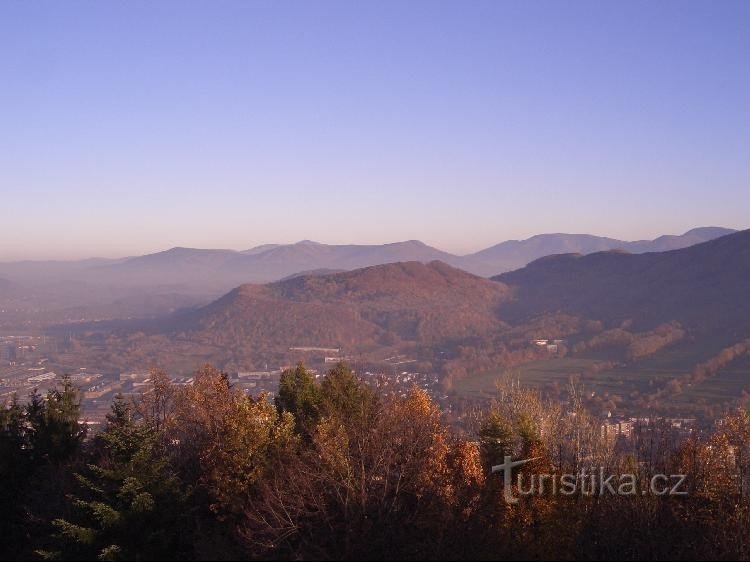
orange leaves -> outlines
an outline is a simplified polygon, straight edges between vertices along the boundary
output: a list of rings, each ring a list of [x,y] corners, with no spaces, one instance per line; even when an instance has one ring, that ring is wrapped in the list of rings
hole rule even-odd
[[[211,509],[221,514],[235,513],[243,508],[247,495],[251,493],[253,485],[263,476],[272,456],[294,445],[293,420],[290,416],[280,416],[265,395],[254,399],[231,387],[224,375],[207,366],[195,375],[193,384],[184,388],[178,398],[175,419],[172,430],[181,444],[180,454],[197,462],[200,468],[199,482],[208,492],[212,500]]]

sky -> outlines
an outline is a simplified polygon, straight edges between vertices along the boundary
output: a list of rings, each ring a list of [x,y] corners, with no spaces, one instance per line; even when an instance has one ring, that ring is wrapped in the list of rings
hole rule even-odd
[[[260,244],[312,239],[326,243],[377,243],[419,239],[448,251],[462,253],[544,232],[581,232],[637,240],[708,225],[747,228],[750,187],[750,2],[416,1],[79,2],[0,0],[0,260],[119,257],[183,246],[245,249]]]

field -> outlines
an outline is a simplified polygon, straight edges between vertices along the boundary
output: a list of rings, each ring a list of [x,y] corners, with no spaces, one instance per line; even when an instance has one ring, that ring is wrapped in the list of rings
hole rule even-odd
[[[521,383],[541,388],[547,384],[557,382],[561,385],[567,383],[570,377],[581,373],[596,366],[601,361],[585,358],[554,358],[554,359],[534,361],[508,369],[496,369],[463,379],[456,383],[455,389],[458,394],[466,397],[481,398],[489,397],[494,394],[496,381],[505,376],[510,376],[514,379],[518,379]]]
[[[585,357],[569,357],[535,361],[508,369],[497,369],[480,373],[457,382],[454,389],[459,395],[468,398],[487,398],[494,395],[496,380],[509,375],[523,384],[542,389],[555,384],[564,386],[572,376],[578,375],[584,388],[602,395],[618,396],[626,400],[633,395],[649,395],[664,387],[672,379],[680,379],[692,372],[696,364],[706,360],[731,343],[717,337],[712,341],[687,341],[663,350],[653,356],[631,364],[619,363],[613,368],[597,372],[597,366],[601,367],[608,355],[617,361],[621,355],[615,352],[608,354],[598,351]],[[681,393],[668,396],[662,406],[673,412],[678,411],[688,416],[706,405],[719,405],[731,403],[741,397],[744,391],[750,391],[750,356],[745,356],[723,369],[715,376],[699,384],[685,387]]]

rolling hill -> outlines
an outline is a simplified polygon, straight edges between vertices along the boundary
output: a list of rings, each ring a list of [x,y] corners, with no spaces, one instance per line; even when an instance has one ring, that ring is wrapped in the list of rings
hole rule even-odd
[[[120,357],[122,369],[129,365],[188,365],[191,369],[204,360],[227,369],[244,369],[289,361],[288,348],[294,346],[341,348],[344,355],[423,348],[434,349],[468,342],[473,338],[502,331],[507,327],[498,316],[499,305],[510,295],[506,285],[473,275],[438,261],[428,263],[404,262],[374,266],[347,272],[324,275],[304,275],[264,285],[244,284],[204,307],[137,325],[132,324],[82,325],[81,332],[101,331],[113,334],[109,358]]]
[[[750,336],[750,301],[748,297],[750,274],[750,229],[686,248],[659,253],[631,254],[616,251],[602,252],[587,255],[567,254],[542,258],[519,270],[503,274],[493,278],[514,288],[514,300],[503,309],[508,318],[520,322],[541,314],[559,312],[583,316],[613,324],[631,319],[637,327],[648,329],[665,322],[678,321],[698,332],[722,330]]]
[[[496,378],[510,369],[519,380],[557,394],[573,375],[589,392],[590,407],[603,412],[622,412],[628,415],[650,413],[677,416],[696,415],[710,421],[725,408],[750,401],[750,229],[685,248],[657,253],[631,254],[618,249],[590,254],[565,254],[540,258],[526,267],[492,278],[509,286],[513,296],[501,305],[500,316],[513,327],[502,338],[505,343],[513,341],[507,336],[519,333],[514,353],[525,353],[518,362],[499,361],[495,368],[476,368],[454,386],[460,396],[485,397],[492,395]],[[553,347],[553,353],[531,354],[536,338],[561,338],[563,348]]]
[[[399,342],[434,343],[445,340],[460,339],[494,330],[503,325],[497,315],[498,306],[509,294],[503,284],[477,277],[437,261],[428,263],[406,262],[369,267],[349,272],[326,275],[307,275],[265,285],[244,284],[213,303],[180,318],[168,329],[201,341],[213,341],[227,337],[226,346],[242,345],[245,341],[268,342],[284,347],[292,345],[356,348],[366,348],[378,343],[389,345]]]
[[[631,242],[585,234],[541,234],[521,241],[513,240],[504,242],[463,258],[470,264],[467,269],[479,275],[490,276],[521,268],[537,259],[550,255],[572,253],[585,254],[613,250],[621,250],[632,253],[659,252],[687,247],[736,232],[731,229],[715,227],[706,227],[691,230],[681,235],[665,235],[652,240],[644,240]]]

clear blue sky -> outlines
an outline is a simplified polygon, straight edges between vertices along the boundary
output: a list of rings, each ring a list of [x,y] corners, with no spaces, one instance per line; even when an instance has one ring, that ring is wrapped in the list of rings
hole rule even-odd
[[[416,238],[451,251],[470,251],[504,240],[545,232],[585,232],[634,239],[706,225],[747,228],[750,197],[750,2],[562,2],[416,2],[249,2],[96,2],[0,0],[0,259],[129,255],[176,246],[247,248],[263,242],[290,242],[305,238],[331,243],[376,243]]]

